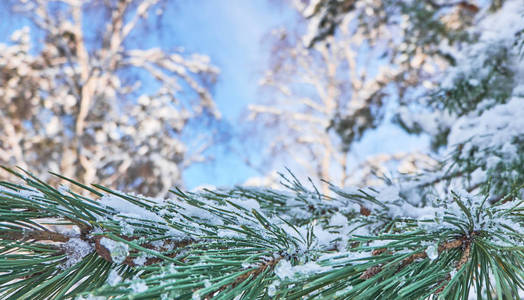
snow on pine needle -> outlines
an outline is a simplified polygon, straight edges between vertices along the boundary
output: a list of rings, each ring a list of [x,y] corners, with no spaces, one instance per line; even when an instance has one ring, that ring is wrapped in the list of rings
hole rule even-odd
[[[10,260],[16,258],[21,269],[11,270],[12,277],[2,277],[0,285],[3,295],[28,295],[38,297],[76,296],[92,299],[122,295],[126,298],[185,298],[202,299],[240,295],[247,298],[265,294],[283,298],[318,297],[373,297],[385,295],[394,299],[444,293],[449,294],[471,286],[464,278],[474,273],[474,266],[480,265],[483,272],[502,272],[500,268],[515,268],[522,264],[522,253],[514,250],[523,248],[522,227],[522,201],[512,201],[490,206],[485,196],[458,191],[424,206],[410,203],[395,186],[357,190],[334,190],[333,196],[320,195],[316,189],[309,190],[293,177],[285,182],[290,191],[241,188],[229,190],[208,190],[192,193],[174,190],[170,198],[158,199],[123,193],[98,186],[96,190],[69,180],[81,188],[88,188],[94,197],[88,198],[68,189],[55,189],[27,173],[24,185],[1,183],[0,200],[11,212],[2,211],[0,229],[4,238],[0,267],[2,272],[13,266]],[[13,281],[17,275],[40,279],[35,289],[28,291]],[[483,277],[477,277],[479,287],[490,283]],[[46,217],[48,227],[32,221]],[[65,226],[76,228],[66,232],[56,229]],[[414,289],[423,277],[423,289]],[[62,278],[58,287],[54,287],[55,278]],[[81,277],[83,284],[76,284]]]

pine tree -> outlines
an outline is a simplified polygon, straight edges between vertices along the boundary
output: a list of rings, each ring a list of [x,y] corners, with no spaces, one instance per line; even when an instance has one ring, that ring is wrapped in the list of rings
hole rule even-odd
[[[363,186],[378,184],[377,178],[391,171],[410,172],[434,163],[430,157],[405,148],[400,151],[386,148],[395,142],[394,138],[386,139],[379,154],[362,153],[361,146],[374,138],[369,135],[381,134],[386,130],[391,131],[393,120],[410,132],[418,133],[424,129],[440,128],[447,119],[432,110],[427,114],[428,106],[423,97],[439,84],[438,75],[449,66],[455,64],[457,49],[475,40],[475,27],[478,19],[491,13],[489,2],[485,0],[481,7],[465,1],[433,1],[423,0],[401,1],[394,0],[366,1],[313,0],[309,1],[289,1],[296,12],[296,24],[271,31],[271,58],[268,69],[260,82],[262,94],[258,103],[249,105],[249,118],[255,126],[250,133],[260,128],[257,140],[266,137],[264,145],[265,154],[256,153],[256,159],[263,168],[257,168],[261,174],[266,174],[271,167],[279,169],[282,160],[295,171],[300,179],[310,176],[323,192],[328,192],[328,185],[318,182],[321,178],[341,186],[357,184]],[[425,126],[402,117],[410,114],[416,106],[416,114],[424,113]],[[436,150],[447,135],[445,131],[439,134],[432,132],[434,136],[433,146]],[[398,109],[398,116],[393,118],[392,109]],[[496,11],[497,6],[494,2],[491,10]]]
[[[22,183],[0,182],[0,299],[301,299],[521,299],[524,295],[524,167],[524,62],[524,26],[521,0],[507,1],[480,21],[472,33],[474,41],[463,45],[455,64],[441,78],[441,84],[431,93],[427,104],[431,113],[447,117],[448,123],[432,124],[414,114],[401,115],[407,128],[433,129],[443,156],[438,167],[413,176],[400,176],[384,179],[384,186],[355,189],[331,186],[331,194],[322,194],[314,187],[306,187],[291,174],[282,175],[282,182],[287,191],[238,187],[226,190],[207,190],[187,193],[176,188],[166,200],[122,193],[100,185],[88,186],[55,173],[72,187],[54,187],[25,171],[6,169],[21,179]]]

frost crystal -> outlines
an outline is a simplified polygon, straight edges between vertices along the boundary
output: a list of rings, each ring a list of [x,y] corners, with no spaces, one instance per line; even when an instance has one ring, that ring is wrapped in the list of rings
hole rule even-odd
[[[289,261],[285,260],[283,260],[278,263],[278,264],[275,271],[276,271],[276,275],[281,279],[292,278],[293,276],[292,267]]]
[[[267,294],[271,297],[275,296],[277,289],[277,288],[280,284],[280,282],[279,280],[275,280],[268,286]]]
[[[119,264],[123,262],[127,257],[129,254],[128,247],[129,246],[123,243],[114,241],[105,237],[100,240],[100,244],[106,248],[110,253],[112,261],[115,263]]]
[[[438,247],[434,246],[436,245],[431,245],[426,249],[426,253],[429,259],[433,261],[434,260],[438,257]]]

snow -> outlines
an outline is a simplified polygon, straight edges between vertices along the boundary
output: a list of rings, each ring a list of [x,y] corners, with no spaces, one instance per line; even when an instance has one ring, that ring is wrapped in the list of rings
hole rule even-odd
[[[212,284],[209,279],[206,279],[202,282],[204,282],[204,287],[207,288],[211,286]]]
[[[415,128],[418,126],[423,132],[427,133],[432,136],[437,135],[445,129],[450,127],[455,120],[456,116],[446,111],[419,112],[415,113],[409,109],[405,106],[400,106],[397,110],[398,115],[404,124],[409,128]]]
[[[445,81],[452,87],[455,77],[464,74],[482,77],[486,76],[482,73],[487,71],[484,62],[491,60],[490,54],[503,49],[509,49],[510,54],[515,58],[510,58],[510,64],[515,68],[518,74],[519,65],[522,66],[522,60],[519,58],[516,47],[514,47],[515,34],[524,28],[524,24],[521,19],[524,14],[524,7],[521,0],[509,0],[504,2],[503,7],[493,14],[489,14],[487,17],[481,14],[475,30],[480,36],[478,42],[472,44],[465,48],[461,53],[465,54],[462,59],[458,62],[457,67],[450,69],[451,76],[448,76]],[[469,81],[478,79],[472,78]],[[512,60],[516,62],[511,64]]]
[[[317,224],[317,225],[313,227],[313,233],[316,238],[316,242],[320,247],[320,245],[325,246],[332,244],[332,242],[336,239],[340,238],[340,234],[337,232],[332,232],[331,233],[329,229],[324,229],[323,226]]]
[[[219,229],[217,232],[217,236],[223,238],[238,238],[243,236],[237,231],[228,229],[227,229]]]
[[[32,190],[26,190],[22,189],[17,192],[20,197],[24,198],[28,198],[36,200],[36,198],[39,198],[44,196],[45,195],[41,192],[40,191],[31,189]]]
[[[376,199],[381,202],[385,203],[392,202],[399,199],[400,198],[399,193],[400,192],[398,188],[399,187],[391,186],[393,185],[389,185],[384,187],[383,187],[378,191],[380,192],[376,195]]]
[[[315,262],[309,262],[305,264],[300,265],[292,266],[290,262],[286,260],[281,260],[277,265],[275,269],[275,273],[281,280],[292,279],[298,276],[304,276],[309,275],[313,273],[319,273],[327,271],[331,269],[330,267],[320,265]]]
[[[192,295],[192,300],[201,300],[201,296],[199,292],[200,291],[195,291]]]
[[[108,207],[112,208],[117,211],[118,211],[119,215],[132,218],[139,219],[149,220],[156,223],[164,224],[165,220],[156,214],[150,211],[145,208],[132,203],[129,201],[120,197],[114,195],[106,194],[97,201],[104,207]],[[162,203],[162,199],[155,199],[160,203]]]
[[[482,32],[481,40],[488,41],[502,41],[500,40],[512,41],[519,30],[524,27],[522,20],[522,16],[524,15],[524,7],[521,0],[506,0],[502,8],[495,13],[488,16],[478,25],[478,31]]]
[[[324,254],[318,257],[317,261],[327,264],[329,263],[332,264],[337,263],[337,261],[343,261],[343,263],[351,262],[351,264],[356,264],[365,263],[367,258],[372,256],[372,252],[350,251],[339,251],[341,252],[336,252]]]
[[[453,226],[444,222],[442,216],[453,216],[460,220],[469,220],[449,191],[437,191],[438,197],[432,196],[424,203],[420,200],[427,191],[417,188],[445,174],[440,172],[425,175],[422,179],[365,190],[384,206],[350,196],[361,192],[353,190],[347,193],[348,197],[340,196],[329,201],[317,198],[313,193],[303,193],[299,195],[284,194],[285,204],[290,209],[277,217],[264,211],[256,199],[227,198],[225,203],[194,194],[199,203],[194,205],[179,199],[154,199],[137,196],[136,199],[144,199],[153,208],[138,205],[114,195],[105,195],[97,201],[101,206],[113,210],[109,215],[99,215],[99,222],[117,222],[123,235],[134,235],[148,221],[154,223],[157,229],[165,230],[167,236],[178,238],[185,237],[187,233],[177,228],[185,228],[194,237],[209,235],[224,239],[241,238],[245,235],[232,229],[241,229],[241,224],[266,237],[268,230],[253,217],[252,210],[256,211],[273,224],[277,225],[292,243],[286,253],[300,256],[296,266],[286,259],[281,259],[274,270],[279,280],[272,281],[267,290],[269,296],[275,295],[280,282],[331,270],[338,263],[342,264],[367,262],[372,253],[360,251],[348,251],[348,240],[357,235],[375,235],[383,223],[372,218],[384,211],[383,217],[411,220],[429,233],[438,232]],[[516,160],[521,154],[515,145],[517,140],[520,144],[524,135],[524,99],[521,94],[524,89],[524,83],[516,81],[513,94],[506,103],[498,104],[488,98],[475,109],[460,117],[446,113],[436,112],[409,116],[405,111],[402,117],[408,126],[418,123],[426,133],[436,134],[444,128],[450,128],[449,141],[451,151],[460,144],[463,149],[460,158],[473,159],[482,163],[470,174],[471,183],[481,183],[487,179],[487,171],[496,168],[500,163]],[[467,78],[470,85],[475,86],[481,84],[484,75],[483,63],[490,59],[488,49],[493,43],[501,47],[510,48],[514,32],[522,27],[521,3],[517,1],[507,1],[503,9],[494,16],[488,17],[480,23],[480,43],[466,49],[470,54],[463,56],[445,79],[443,86],[452,87],[456,79],[468,73],[473,73],[477,77]],[[497,230],[502,233],[511,231],[524,232],[523,227],[500,206],[487,209],[482,207],[484,197],[464,190],[461,184],[452,183],[451,188],[473,215],[479,215],[474,221],[474,230]],[[73,236],[63,247],[68,255],[65,267],[72,266],[94,250],[93,245]],[[129,255],[128,245],[103,237],[99,243],[109,250],[113,263],[122,263]],[[331,208],[336,212],[326,218],[316,218],[315,223],[294,227],[282,222],[280,218],[287,220],[295,218],[310,219],[323,208]],[[141,123],[142,133],[149,136],[160,128],[159,121],[146,118]],[[438,245],[433,241],[423,241],[420,246],[425,247],[429,259],[433,261],[439,258]],[[149,289],[145,281],[136,279],[130,285],[135,294]],[[338,252],[323,254],[314,261],[304,262],[311,258],[309,252],[331,249],[337,245]],[[106,283],[113,286],[123,280],[116,270],[111,270]],[[362,203],[373,212],[369,221],[358,213]],[[393,240],[376,240],[366,245],[375,248],[387,245]],[[35,191],[19,191],[23,197],[42,197],[42,193]],[[142,254],[133,260],[136,265],[143,266],[147,260],[148,255]],[[518,81],[524,74],[523,63],[514,64]],[[185,68],[175,63],[169,67],[181,74]],[[150,97],[142,97],[137,100],[142,105],[150,105]],[[493,239],[492,243],[502,246],[511,246],[509,242]],[[305,239],[312,230],[313,240],[311,244],[306,245]],[[242,268],[254,268],[257,264],[244,262]],[[486,157],[484,149],[492,151],[493,155]],[[212,283],[208,280],[203,282],[207,288]],[[155,243],[155,248],[161,248],[163,243]],[[198,291],[193,294],[194,298],[200,298]],[[142,153],[147,153],[149,148],[142,148]],[[162,164],[162,157],[158,156],[157,162]],[[56,127],[52,120],[47,125]],[[195,57],[195,63],[204,58]],[[503,22],[498,14],[504,14]],[[310,24],[318,26],[313,20]],[[176,55],[172,60],[177,61]]]
[[[111,212],[106,215],[100,213],[98,221],[103,224],[91,233],[103,233],[100,228],[117,228],[121,234],[128,236],[144,232],[146,225],[154,224],[151,234],[174,238],[206,236],[225,240],[244,237],[241,224],[265,238],[270,235],[266,227],[254,218],[252,211],[256,211],[280,229],[290,243],[289,249],[279,249],[288,254],[300,256],[298,260],[281,259],[274,270],[279,279],[271,282],[267,289],[268,296],[276,295],[281,282],[332,270],[335,266],[368,262],[372,253],[348,249],[348,240],[357,235],[375,235],[383,224],[378,216],[391,219],[406,219],[429,233],[439,232],[454,225],[443,222],[443,216],[452,216],[459,220],[467,221],[468,217],[454,200],[449,190],[435,192],[438,196],[430,196],[425,204],[420,200],[428,191],[417,188],[445,174],[440,172],[428,174],[421,180],[388,185],[374,189],[365,189],[366,193],[374,197],[381,205],[350,195],[362,193],[355,190],[347,191],[348,197],[340,196],[330,200],[319,199],[314,193],[302,192],[298,195],[282,193],[285,204],[289,209],[276,216],[265,210],[257,200],[231,197],[221,201],[213,201],[199,193],[192,196],[198,204],[180,199],[155,199],[138,196],[130,196],[141,200],[152,207],[138,205],[118,196],[106,194],[98,200],[98,204]],[[505,103],[499,104],[488,98],[475,109],[459,117],[447,113],[433,112],[427,114],[409,115],[407,109],[402,117],[408,125],[419,124],[425,132],[436,134],[444,128],[450,128],[449,141],[451,151],[458,145],[463,149],[459,158],[480,162],[470,175],[471,184],[482,183],[488,179],[487,172],[501,164],[517,160],[522,154],[516,144],[521,143],[524,136],[524,85],[521,81],[524,76],[524,63],[515,63],[514,67],[517,75],[513,93]],[[493,43],[500,47],[511,48],[514,33],[523,27],[522,16],[522,2],[508,0],[500,12],[481,21],[478,29],[480,44],[467,48],[457,67],[451,70],[444,82],[443,87],[452,87],[457,78],[470,72],[478,77],[466,78],[471,86],[481,85],[485,71],[482,64],[490,59],[488,49]],[[449,186],[475,218],[473,224],[476,231],[496,230],[503,235],[512,231],[524,232],[523,228],[518,219],[508,214],[507,210],[516,205],[512,203],[485,208],[484,196],[464,190],[464,185],[455,182]],[[62,246],[68,256],[63,268],[73,266],[94,251],[94,246],[78,237],[79,231],[68,234],[71,238]],[[114,263],[123,263],[129,255],[128,245],[102,236],[99,243],[108,250]],[[208,63],[205,57],[194,57],[193,63],[182,65],[182,57],[174,55],[169,68],[183,75],[186,69],[195,70]],[[421,242],[413,247],[424,247],[428,258],[433,261],[439,258],[437,241],[431,240]],[[140,124],[142,134],[151,135],[162,127],[160,121],[146,117]],[[31,190],[12,191],[0,186],[1,193],[16,193],[25,198],[43,197],[42,192]],[[144,292],[149,288],[144,280],[136,279],[129,283],[134,294]],[[295,228],[280,221],[298,218],[308,220],[314,217],[315,221]],[[106,283],[112,287],[123,281],[116,269],[111,269]],[[46,130],[51,134],[56,133],[60,123],[56,117],[50,117]],[[370,242],[364,246],[375,248],[386,246],[394,241],[383,239]],[[140,268],[145,265],[149,255],[142,253],[132,261]],[[369,218],[359,214],[360,204],[373,211]],[[509,242],[493,238],[489,243],[500,246],[514,246]],[[335,213],[319,218],[314,214],[329,207]],[[138,104],[148,106],[153,102],[148,96],[138,98]],[[246,269],[260,266],[254,261],[241,263],[241,268]],[[314,257],[328,249],[332,249],[334,245],[340,250]],[[157,249],[163,247],[162,240],[152,243]],[[144,146],[138,152],[145,155],[150,149]],[[306,237],[313,232],[311,245],[306,242]],[[163,164],[162,156],[154,156],[157,163]],[[206,278],[203,285],[208,288],[212,283]],[[322,1],[311,1],[309,9]],[[512,177],[518,177],[518,171],[512,170]],[[156,55],[155,50],[141,55]],[[487,158],[484,149],[493,152]],[[200,298],[198,291],[193,294],[194,298]],[[319,26],[313,20],[309,25]],[[92,295],[85,299],[98,299]],[[348,292],[352,287],[340,292]],[[115,128],[114,135],[119,136]],[[113,226],[103,227],[108,223]]]
[[[146,263],[148,256],[146,253],[142,253],[140,256],[136,257],[133,261],[137,266],[142,266]]]
[[[279,280],[275,280],[268,286],[267,291],[268,296],[272,297],[275,296],[277,289],[280,284],[280,282]]]
[[[70,267],[81,261],[83,258],[94,251],[93,245],[79,238],[71,238],[66,242],[62,246],[65,251],[67,255],[67,261],[61,266],[65,269]]]
[[[409,218],[417,220],[422,220],[431,219],[444,210],[440,208],[428,206],[422,207],[416,207],[408,203],[403,203],[399,205],[388,205],[389,211],[389,215],[393,218]]]
[[[478,168],[470,174],[471,180],[471,184],[475,184],[484,182],[487,180],[487,176],[485,171],[480,168]]]
[[[340,249],[346,249],[347,247],[347,238],[344,238],[349,236],[352,231],[352,229],[350,225],[351,223],[348,219],[348,218],[343,215],[342,214],[337,212],[337,213],[333,214],[329,221],[329,226],[337,228],[338,234],[339,232],[338,237],[342,237],[338,245]]]
[[[308,18],[314,15],[318,10],[323,1],[324,0],[313,0],[304,8],[303,13],[304,17]]]
[[[479,116],[469,116],[459,119],[451,129],[449,137],[449,144],[456,145],[468,143],[473,147],[477,149],[496,149],[500,156],[507,160],[511,160],[515,158],[517,154],[515,145],[508,144],[518,138],[524,137],[524,118],[521,117],[524,115],[524,98],[513,97],[508,103],[498,105],[486,111]]]
[[[524,63],[519,54],[519,48],[514,46],[515,34],[524,28],[522,17],[524,13],[524,7],[521,0],[504,1],[504,6],[495,13],[486,10],[476,16],[476,25],[468,32],[473,36],[479,37],[477,42],[457,47],[451,47],[444,45],[439,45],[442,50],[450,49],[457,61],[456,65],[447,69],[440,81],[439,90],[446,91],[455,91],[458,84],[471,91],[465,90],[475,95],[469,97],[484,97],[481,102],[476,103],[466,95],[466,105],[459,104],[458,107],[466,107],[477,106],[471,111],[460,111],[460,118],[455,111],[439,110],[428,112],[414,112],[404,106],[400,107],[398,113],[400,118],[408,128],[419,128],[433,136],[446,130],[451,129],[448,142],[452,151],[458,144],[465,144],[463,153],[467,153],[471,149],[479,149],[483,150],[487,147],[494,146],[500,150],[504,141],[511,142],[511,138],[521,136],[523,131],[517,129],[522,127],[522,91],[524,87]],[[503,95],[491,95],[487,97],[482,94],[482,86],[489,86],[496,84],[504,84],[503,89],[513,89],[513,93],[508,100],[502,99]],[[505,78],[507,71],[499,71],[498,61],[501,57],[504,61],[502,68],[509,68],[509,73],[514,72],[513,78]],[[501,156],[513,154],[511,149],[505,149],[500,154],[502,159],[509,159]],[[497,104],[505,101],[510,102],[501,107]],[[475,137],[471,143],[466,143],[471,137]],[[488,169],[493,168],[495,164],[490,164]],[[505,124],[512,124],[507,129]],[[450,98],[446,93],[445,98]]]
[[[148,288],[148,287],[144,280],[135,280],[131,283],[130,288],[132,289],[133,293],[141,293],[147,290]]]
[[[246,209],[249,211],[253,210],[260,211],[260,205],[257,200],[251,199],[237,199],[234,198],[227,200]]]
[[[119,275],[117,270],[116,269],[112,269],[109,274],[107,279],[107,283],[111,286],[114,286],[122,281],[122,277]]]

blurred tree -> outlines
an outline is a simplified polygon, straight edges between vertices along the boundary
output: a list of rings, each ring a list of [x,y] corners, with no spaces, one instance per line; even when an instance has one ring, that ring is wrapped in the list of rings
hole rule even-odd
[[[302,7],[310,23],[303,42],[310,47],[316,47],[318,43],[329,44],[331,39],[337,39],[337,30],[343,32],[346,25],[343,21],[357,11],[360,6],[375,5],[372,10],[364,13],[370,16],[381,15],[382,10],[386,12],[383,25],[394,32],[396,25],[401,25],[392,41],[399,40],[400,44],[388,44],[396,52],[387,63],[400,69],[402,75],[394,82],[399,106],[396,111],[395,121],[410,133],[426,133],[431,137],[433,150],[439,150],[445,146],[440,164],[432,169],[434,174],[439,174],[435,182],[446,181],[448,186],[463,186],[469,191],[480,189],[494,202],[511,193],[517,195],[523,180],[520,171],[522,164],[522,138],[516,127],[520,126],[518,122],[508,123],[507,116],[515,114],[521,108],[522,86],[522,30],[515,31],[522,23],[524,12],[518,1],[435,1],[431,0],[397,1],[363,1],[359,6],[357,2],[349,10],[345,8],[350,1],[319,0]],[[371,44],[382,36],[376,34],[374,39],[367,37]],[[505,2],[506,11],[499,12]],[[374,23],[368,21],[360,27]],[[493,17],[493,12],[498,12],[497,17]],[[498,134],[504,138],[493,138]],[[431,180],[427,185],[436,183]],[[396,18],[396,12],[402,13]],[[333,29],[326,31],[326,26]],[[366,19],[360,15],[359,20]]]
[[[300,1],[290,1],[299,14],[299,27],[294,31],[283,27],[271,32],[272,60],[269,69],[260,83],[265,92],[262,102],[249,107],[251,119],[271,132],[267,134],[269,145],[266,166],[277,157],[284,158],[299,173],[327,180],[342,185],[359,183],[371,184],[376,175],[384,175],[386,169],[364,163],[366,171],[362,171],[363,164],[353,169],[349,167],[348,156],[353,146],[369,131],[383,124],[386,117],[386,109],[399,111],[395,120],[411,132],[419,132],[416,124],[407,124],[400,119],[401,112],[412,111],[412,107],[424,108],[428,106],[424,96],[434,88],[439,74],[449,66],[455,63],[454,51],[475,38],[467,31],[480,8],[473,4],[462,1],[443,4],[437,1],[416,0],[412,1],[338,1],[326,0]],[[423,154],[400,153],[396,154],[380,154],[377,159],[409,172],[432,164],[432,160]],[[432,142],[435,149],[440,145],[452,118],[446,113],[431,111],[420,116],[434,120],[431,126],[436,127]],[[367,158],[369,162],[377,161],[372,158]]]
[[[220,70],[211,65],[208,57],[200,54],[187,54],[179,49],[168,51],[160,48],[132,47],[131,39],[144,39],[148,25],[162,16],[166,4],[158,0],[124,1],[31,0],[9,2],[9,7],[13,9],[13,18],[24,16],[30,21],[30,26],[17,30],[11,37],[11,43],[0,45],[0,136],[0,164],[28,166],[43,177],[48,170],[57,171],[64,175],[80,178],[85,182],[103,180],[112,187],[151,195],[164,194],[173,185],[181,183],[183,169],[196,161],[202,160],[202,153],[211,141],[209,136],[202,137],[195,145],[187,145],[183,137],[190,121],[196,118],[220,117],[208,90]]]

